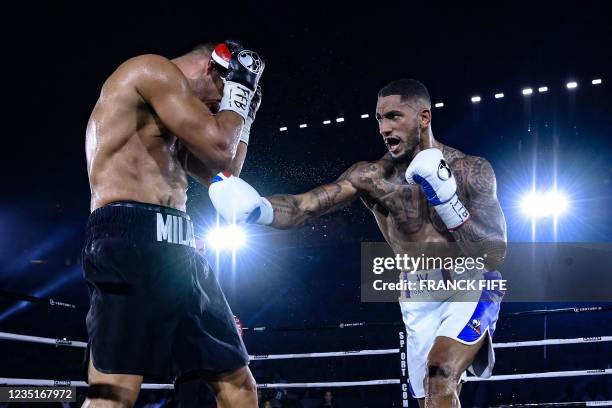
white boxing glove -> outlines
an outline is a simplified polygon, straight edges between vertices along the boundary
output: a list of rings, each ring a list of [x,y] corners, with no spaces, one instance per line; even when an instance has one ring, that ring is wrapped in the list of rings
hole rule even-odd
[[[457,186],[456,181],[440,150],[436,148],[431,148],[419,152],[414,158],[408,167],[405,174],[406,179],[409,184],[419,184],[428,201],[432,204],[440,217],[450,231],[455,230],[468,220],[470,215],[468,211],[461,202],[456,194]]]
[[[267,225],[271,224],[273,220],[273,209],[271,203],[266,199],[260,196],[258,192],[251,186],[243,180],[234,176],[227,170],[216,175],[212,180],[209,190],[209,196],[214,207],[226,222],[238,224],[243,223],[255,223]]]

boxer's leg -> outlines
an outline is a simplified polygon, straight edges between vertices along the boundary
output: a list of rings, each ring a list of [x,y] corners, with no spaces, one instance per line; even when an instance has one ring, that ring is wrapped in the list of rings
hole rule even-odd
[[[224,408],[256,408],[258,403],[257,398],[257,389],[255,381],[248,366],[243,366],[231,372],[220,375],[216,378],[209,381],[210,386],[214,390],[219,407]]]
[[[429,408],[440,407],[459,407],[459,384],[462,375],[472,362],[483,344],[488,341],[488,331],[477,343],[469,345],[459,342],[451,338],[442,336],[437,337],[432,348],[429,353],[427,363],[427,371],[424,385],[426,393],[425,400],[425,406]]]
[[[88,372],[88,380],[89,386],[87,398],[82,406],[84,408],[131,408],[136,402],[143,379],[143,376],[119,374],[105,374],[97,370],[93,364],[93,358],[90,353]]]

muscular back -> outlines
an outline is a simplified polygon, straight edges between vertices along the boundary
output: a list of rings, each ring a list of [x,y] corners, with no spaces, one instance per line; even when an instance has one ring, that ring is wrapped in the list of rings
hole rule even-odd
[[[91,210],[117,200],[129,200],[168,206],[184,210],[186,200],[187,176],[179,161],[177,149],[176,137],[169,134],[150,105],[146,103],[137,90],[137,82],[140,78],[139,71],[147,68],[146,61],[130,60],[117,69],[106,81],[88,122],[86,134],[86,154],[91,193]]]

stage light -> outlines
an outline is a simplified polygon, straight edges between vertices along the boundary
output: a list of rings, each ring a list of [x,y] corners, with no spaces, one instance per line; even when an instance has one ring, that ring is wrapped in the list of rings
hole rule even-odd
[[[246,242],[246,233],[239,225],[225,225],[216,227],[209,231],[206,235],[206,241],[208,246],[217,251],[224,250],[236,250],[244,246]]]
[[[538,218],[556,216],[562,215],[568,209],[568,201],[565,195],[558,191],[549,191],[547,192],[541,192],[529,193],[525,195],[521,202],[521,207],[523,212],[533,218]]]
[[[538,90],[539,93],[543,93],[548,91],[548,87],[544,87],[546,86],[542,87],[539,87]]]
[[[471,98],[471,102],[473,103],[477,103],[481,101],[481,97],[479,96],[474,96]]]
[[[531,95],[533,93],[533,89],[531,88],[526,88],[522,90],[522,94],[525,95]]]
[[[280,131],[283,132],[283,131],[287,131],[287,127],[280,127]]]
[[[300,123],[299,128],[306,128],[307,126],[307,124],[301,124]]]
[[[504,93],[497,93],[494,95],[495,99],[500,99],[504,97]]]
[[[324,120],[323,123],[325,125],[327,125],[331,123],[331,120]]]
[[[438,108],[440,108],[444,106],[444,103],[440,102],[439,103],[435,103],[435,107]]]
[[[598,85],[602,83],[602,80],[600,79],[594,79],[593,81],[592,79],[592,84],[594,85]]]
[[[577,82],[568,82],[566,85],[567,88],[569,89],[573,89],[577,88]]]
[[[344,122],[344,118],[342,117],[339,118],[338,119],[337,117],[336,122],[341,123],[339,122]]]
[[[361,117],[363,120],[365,118],[369,118],[369,114],[362,114]]]

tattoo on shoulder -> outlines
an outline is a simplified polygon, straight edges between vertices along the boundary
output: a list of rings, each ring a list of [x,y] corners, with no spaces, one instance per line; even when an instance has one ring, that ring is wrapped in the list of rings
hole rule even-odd
[[[479,157],[475,157],[468,162],[468,174],[467,178],[471,189],[478,194],[489,195],[496,194],[496,183],[494,171],[488,161]]]
[[[443,148],[443,155],[446,160],[450,163],[452,163],[457,160],[465,158],[466,156],[464,153],[457,149],[444,145]]]

